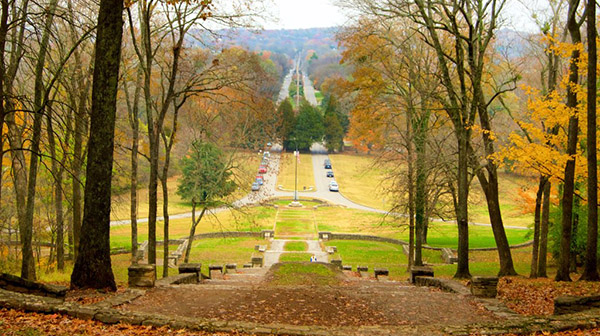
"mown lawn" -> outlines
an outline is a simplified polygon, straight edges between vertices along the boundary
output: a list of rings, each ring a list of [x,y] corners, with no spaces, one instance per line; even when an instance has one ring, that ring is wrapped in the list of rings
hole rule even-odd
[[[295,184],[295,163],[296,159],[293,154],[293,152],[289,153],[282,153],[280,160],[280,168],[276,183],[277,186],[281,185],[285,189],[290,190],[294,190]],[[316,189],[313,172],[312,159],[310,154],[300,153],[300,161],[297,168],[298,177],[297,186],[298,190],[304,193],[304,188],[309,189],[311,186],[315,191]]]

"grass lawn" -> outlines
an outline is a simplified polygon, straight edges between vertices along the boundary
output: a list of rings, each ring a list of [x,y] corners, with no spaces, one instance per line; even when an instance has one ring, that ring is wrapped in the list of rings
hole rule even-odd
[[[306,262],[294,262],[292,263],[288,263],[276,265],[272,268],[273,273],[269,283],[273,285],[293,286],[310,285],[318,285],[322,286],[327,285],[335,285],[339,283],[339,279],[334,271],[328,267],[322,264]]]
[[[279,199],[278,199],[273,202],[273,204],[280,206],[287,206],[293,201],[293,197],[285,198],[287,197],[283,197]],[[311,207],[317,205],[322,204],[321,202],[317,202],[305,199],[299,197],[299,201],[303,206],[307,207]]]
[[[320,91],[316,90],[314,92],[316,100],[317,100],[317,105],[320,106],[322,101],[324,97],[322,93]]]
[[[206,214],[196,229],[196,233],[202,233],[220,231],[259,231],[265,229],[272,229],[276,210],[271,207],[249,207],[242,212],[236,211],[224,211],[213,214]],[[111,226],[111,248],[123,247],[131,249],[131,229],[130,225]],[[169,233],[171,239],[178,239],[188,236],[191,224],[191,218],[170,220],[170,228]],[[147,223],[138,223],[138,243],[147,240],[148,232],[148,227]],[[163,221],[157,222],[157,240],[162,240],[163,234]]]
[[[469,265],[470,273],[475,276],[497,276],[499,269],[499,261],[497,251],[469,251]],[[511,252],[515,268],[518,274],[526,276],[529,275],[531,259],[531,247],[525,247],[527,248],[512,249]],[[455,274],[457,265],[453,264],[454,265],[444,265],[434,266],[435,276],[450,278]],[[553,262],[550,257],[548,260],[549,274],[550,272],[550,268]]]
[[[336,180],[340,186],[340,192],[347,198],[357,203],[371,207],[385,210],[390,209],[392,205],[390,196],[386,195],[384,189],[389,187],[384,178],[386,173],[384,168],[379,165],[375,165],[375,158],[371,156],[363,156],[344,154],[330,154],[329,157],[331,161]]]
[[[295,182],[295,158],[293,153],[282,153],[280,160],[280,168],[276,184],[277,186],[282,185],[284,189],[290,190],[294,190]],[[301,152],[297,170],[298,174],[298,190],[301,191],[306,187],[307,189],[312,186],[315,191],[313,168],[311,154],[302,154]]]
[[[284,246],[284,250],[287,251],[291,251],[298,252],[307,251],[308,247],[307,243],[302,241],[298,241],[300,242],[286,242]]]
[[[374,267],[387,267],[390,273],[390,278],[395,279],[403,278],[405,272],[408,259],[402,252],[401,247],[393,244],[377,242],[362,241],[332,240],[325,243],[328,246],[336,246],[338,251],[337,254],[342,260],[343,265],[351,265],[355,271],[356,266],[368,266],[371,273]]]
[[[240,188],[228,197],[232,201],[240,198],[248,193],[249,187],[254,180],[260,161],[261,157],[253,152],[242,152],[235,154],[234,164],[236,165],[235,174],[236,182]],[[169,195],[169,210],[170,214],[186,213],[191,211],[191,204],[183,200],[176,194],[179,176],[174,176],[167,180]],[[130,194],[127,192],[120,195],[114,195],[112,199],[111,220],[122,220],[130,218]],[[147,186],[138,189],[138,218],[146,218],[148,215],[148,191]],[[158,194],[158,205],[159,213],[162,212],[162,189],[159,183]]]
[[[302,262],[309,261],[311,256],[310,254],[306,253],[284,253],[280,255],[279,262]]]
[[[354,202],[375,208],[386,210],[391,208],[390,196],[383,191],[390,186],[386,184],[385,168],[380,166],[375,156],[363,156],[347,154],[334,154],[329,156],[331,160],[336,179],[340,185],[340,192],[346,197]],[[505,225],[527,227],[533,223],[533,210],[528,202],[524,202],[522,194],[524,193],[530,197],[535,197],[532,191],[522,192],[523,188],[537,185],[530,178],[510,173],[499,172],[499,187],[501,208]],[[469,220],[478,223],[489,223],[489,217],[485,197],[477,180],[473,180],[469,197]]]

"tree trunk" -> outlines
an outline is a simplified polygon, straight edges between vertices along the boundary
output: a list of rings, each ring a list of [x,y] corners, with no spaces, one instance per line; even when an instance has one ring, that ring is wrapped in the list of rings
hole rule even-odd
[[[200,222],[206,210],[206,207],[203,207],[198,219],[196,221],[195,215],[196,205],[194,201],[193,203],[192,216],[192,225],[190,230],[190,234],[188,238],[188,244],[186,250],[184,261],[186,263],[188,263],[194,237],[196,228],[197,226]]]
[[[422,249],[423,242],[426,220],[426,216],[425,212],[426,208],[426,182],[427,173],[425,165],[427,128],[429,119],[424,117],[423,117],[416,120],[414,131],[414,139],[416,155],[416,164],[415,203],[416,245],[415,266],[423,266]]]
[[[562,215],[561,224],[562,224],[558,266],[555,281],[571,281],[569,272],[572,234],[573,200],[574,192],[575,162],[575,156],[577,148],[578,128],[578,118],[575,113],[569,118],[568,129],[568,137],[566,154],[570,156],[566,163],[564,173],[564,179],[563,194],[561,203],[562,207]],[[578,103],[577,98],[574,88],[578,83],[578,78],[579,74],[578,63],[580,55],[579,50],[576,49],[572,51],[569,69],[569,84],[567,88],[567,107],[575,109]],[[576,14],[579,0],[569,0],[569,15],[567,24],[567,28],[571,37],[572,43],[581,43],[581,38],[578,24],[576,21]]]
[[[458,204],[457,212],[458,236],[458,245],[457,252],[458,256],[457,269],[454,278],[470,278],[469,263],[469,249],[468,226],[468,190],[469,186],[468,177],[468,152],[469,134],[467,130],[457,128],[455,130],[458,141],[458,188]]]
[[[56,144],[52,119],[52,109],[48,108],[47,127],[48,141],[52,158],[51,167],[51,171],[54,178],[54,202],[56,226],[56,253],[57,269],[61,272],[64,268],[64,229],[63,202],[63,175],[64,169],[59,163],[60,158],[57,157]],[[65,142],[69,141],[68,136]]]
[[[597,90],[596,85],[597,75],[596,18],[596,1],[587,0],[587,37],[588,51],[587,86],[587,156],[588,178],[587,184],[588,202],[588,217],[587,232],[586,253],[584,270],[580,280],[595,281],[600,281],[600,276],[598,270],[597,254],[598,250],[598,187],[597,164],[596,123],[596,108]]]
[[[541,218],[541,210],[543,194],[543,191],[545,187],[546,180],[544,176],[540,175],[538,189],[536,195],[534,217],[534,230],[532,250],[531,268],[530,273],[530,278],[537,278],[538,274],[539,254]]]
[[[169,224],[168,201],[168,193],[167,178],[168,164],[166,161],[163,170],[163,177],[161,180],[162,189],[163,193],[163,215],[164,219],[163,234],[164,238],[163,251],[163,277],[168,277],[168,268],[169,246]]]
[[[91,129],[88,150],[88,163],[86,174],[84,213],[78,255],[71,278],[71,288],[108,288],[112,290],[117,290],[111,266],[110,249],[110,230],[111,184],[113,157],[117,88],[119,76],[120,55],[122,36],[122,13],[124,4],[122,0],[101,0],[98,18],[92,94]]]
[[[538,276],[541,277],[547,277],[547,248],[549,225],[550,201],[551,181],[546,181],[543,193],[542,212],[540,235],[539,253]]]
[[[6,69],[5,64],[5,58],[6,42],[8,34],[9,0],[1,0],[0,19],[0,130],[4,129],[5,118],[6,114],[5,105],[5,90],[4,85]],[[0,172],[4,171],[3,162],[4,148],[0,148]],[[2,178],[3,174],[0,173],[0,202],[2,199],[2,189],[3,183]],[[0,143],[4,145],[4,132],[0,132]]]

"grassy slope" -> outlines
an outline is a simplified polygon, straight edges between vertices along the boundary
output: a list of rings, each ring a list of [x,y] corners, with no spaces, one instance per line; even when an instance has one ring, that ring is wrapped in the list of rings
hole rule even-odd
[[[294,190],[295,180],[295,159],[292,153],[282,153],[280,163],[280,170],[277,179],[276,185],[282,185],[284,189]],[[314,191],[314,178],[311,154],[300,154],[300,161],[298,164],[298,190],[302,191],[305,186],[307,188],[312,186]]]
[[[357,203],[380,209],[388,210],[391,206],[390,199],[382,190],[387,186],[381,182],[385,183],[385,170],[379,166],[374,166],[376,158],[372,156],[362,156],[346,154],[336,154],[330,156],[335,174],[340,186],[340,190],[344,196]],[[505,225],[526,227],[533,222],[533,215],[524,211],[522,206],[523,200],[518,193],[521,188],[526,185],[531,185],[531,181],[528,177],[524,177],[508,173],[500,173],[499,178],[500,198],[501,208]],[[485,198],[478,182],[474,180],[471,188],[469,204],[470,222],[489,223],[489,220]]]

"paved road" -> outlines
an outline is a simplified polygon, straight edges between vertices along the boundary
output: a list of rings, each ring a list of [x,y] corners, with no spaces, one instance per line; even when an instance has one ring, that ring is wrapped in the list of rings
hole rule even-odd
[[[295,69],[293,67],[288,74],[284,79],[278,98],[277,103],[279,103],[285,99],[289,96],[289,87],[291,83],[293,74]]]
[[[306,99],[311,105],[316,106],[317,106],[317,101],[315,95],[315,91],[311,81],[308,76],[304,75],[303,78],[303,85],[304,95]]]

